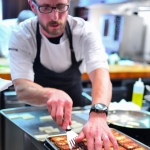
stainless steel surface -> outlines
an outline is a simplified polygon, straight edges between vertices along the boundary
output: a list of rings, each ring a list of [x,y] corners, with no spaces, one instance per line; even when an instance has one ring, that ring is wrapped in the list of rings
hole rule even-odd
[[[45,143],[47,145],[47,148],[48,150],[50,149],[52,149],[52,150],[59,150],[52,141],[49,140],[50,137],[58,137],[58,136],[62,136],[67,134],[52,135],[45,139]],[[50,148],[48,149],[48,148]]]
[[[32,140],[30,140],[35,142],[33,143],[40,143],[42,142],[44,145],[43,141],[38,141],[34,136],[35,135],[43,134],[43,132],[39,131],[39,127],[46,126],[53,126],[55,129],[56,127],[60,129],[60,134],[65,134],[65,132],[59,127],[56,124],[53,120],[49,121],[41,121],[39,118],[39,117],[49,115],[49,114],[46,107],[19,107],[17,108],[13,108],[1,110],[2,115],[15,125],[19,127],[24,133],[30,136]],[[90,106],[88,106],[83,108],[77,107],[79,108],[74,108],[74,110],[72,113],[72,120],[74,120],[83,124],[88,120],[89,114],[89,110]],[[131,113],[128,111],[129,112],[124,114],[135,117],[136,121],[138,117],[139,121],[140,119],[140,122],[149,121],[145,123],[148,128],[150,126],[149,113],[131,111]],[[28,113],[34,116],[35,117],[34,119],[26,120],[20,118],[11,120],[9,117],[11,115],[25,114]],[[120,115],[125,113],[123,112],[125,111],[116,111],[121,113],[120,114]],[[49,136],[56,135],[56,134],[51,133],[53,134],[49,134]],[[113,114],[115,112],[109,112],[109,114]],[[109,115],[108,116],[109,118]],[[40,145],[41,147],[41,144]]]
[[[40,135],[45,134],[39,130],[39,127],[51,126],[55,128],[57,127],[60,131],[60,135],[61,133],[65,133],[65,131],[64,131],[58,126],[57,125],[53,120],[43,121],[42,121],[39,119],[40,117],[49,115],[49,112],[48,112],[46,107],[32,107],[28,106],[30,107],[23,107],[8,109],[1,110],[2,115],[10,121],[17,126],[26,133],[32,137],[37,140],[34,135]],[[87,114],[88,117],[88,114],[89,110],[85,110],[81,111],[77,111],[72,113],[72,120],[74,120],[76,121],[84,124],[87,119],[87,117],[83,117]],[[21,118],[13,119],[8,118],[13,115],[22,115],[27,113],[33,115],[35,118],[29,120],[25,120]],[[77,108],[74,110],[78,110],[82,108]],[[80,117],[82,113],[83,115],[83,116],[81,119]],[[51,135],[50,133],[49,135]]]
[[[150,102],[150,95],[145,95],[144,98],[146,100],[149,102]]]
[[[2,123],[1,121],[2,129],[1,138],[0,138],[2,142],[2,150],[10,150],[13,146],[14,150],[23,150],[23,142],[24,138],[23,131],[17,127],[17,126],[7,119],[3,117],[2,118]],[[25,104],[20,102],[17,97],[16,92],[15,92],[13,87],[9,87],[11,88],[7,90],[1,92],[2,99],[1,100],[1,104],[2,104],[0,108],[3,109],[13,108],[25,106]]]
[[[118,132],[133,140],[134,141],[142,147],[148,149],[146,150],[150,150],[150,147],[149,147],[142,143],[127,135],[113,128],[112,127],[113,130]]]
[[[150,129],[150,113],[145,111],[132,111],[120,110],[117,110],[113,111],[109,111],[107,119],[109,123],[111,123],[115,125],[120,126],[131,128],[144,129]]]
[[[59,150],[52,141],[49,140],[50,137],[54,137],[66,135],[64,134],[58,134],[60,135],[55,135],[49,136],[49,137],[45,139],[45,148],[46,146],[47,150],[52,150],[50,149],[55,150]],[[125,134],[113,128],[112,127],[113,130],[118,132],[123,135],[124,135],[129,138],[131,139],[140,146],[148,150],[150,149],[150,147],[147,146],[140,142]]]

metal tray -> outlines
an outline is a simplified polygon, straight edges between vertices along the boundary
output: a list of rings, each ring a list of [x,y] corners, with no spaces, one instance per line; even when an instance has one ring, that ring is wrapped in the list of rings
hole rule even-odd
[[[65,135],[66,136],[66,134],[59,134],[59,135],[50,136],[46,138],[44,143],[45,148],[47,148],[47,150],[59,150],[59,148],[53,142],[48,139],[52,137],[64,136]],[[79,147],[82,146],[83,149],[87,150],[87,148],[85,146],[82,142],[80,144],[77,144]],[[81,145],[80,145],[81,144]]]
[[[150,112],[144,111],[140,111],[124,110],[115,110],[113,111],[109,111],[108,114],[107,121],[112,124],[119,126],[130,128],[143,129],[150,129]]]
[[[67,134],[58,134],[60,135],[55,135],[49,136],[49,137],[45,139],[44,146],[45,146],[47,150],[59,150],[52,141],[51,141],[48,139],[52,137],[63,136]],[[149,147],[138,141],[123,133],[113,128],[110,128],[113,130],[131,139],[136,143],[143,148],[147,149],[145,150],[150,150],[150,147]]]
[[[50,136],[45,139],[44,146],[49,150],[59,150],[52,141],[49,140],[49,138],[54,137],[63,136],[67,134],[57,134],[59,135],[54,135]]]
[[[62,130],[53,120],[47,121],[41,121],[38,117],[45,116],[49,115],[49,113],[46,107],[35,107],[29,106],[27,107],[23,107],[13,108],[5,109],[1,110],[1,114],[10,121],[17,126],[26,133],[32,137],[37,140],[41,142],[44,142],[44,140],[38,140],[39,139],[35,138],[35,135],[39,135],[46,134],[39,130],[39,127],[52,126],[53,128],[57,128],[60,130],[60,134],[64,134],[66,132]],[[83,124],[85,124],[88,117],[89,110],[83,109],[85,108],[77,107],[75,108],[73,108],[72,116],[72,120],[74,120]],[[29,120],[25,120],[21,118],[11,119],[8,117],[11,115],[20,115],[25,114],[27,113],[34,116],[34,118]],[[52,135],[56,135],[53,133],[52,134],[48,134],[48,136]],[[57,132],[56,134],[58,134]]]

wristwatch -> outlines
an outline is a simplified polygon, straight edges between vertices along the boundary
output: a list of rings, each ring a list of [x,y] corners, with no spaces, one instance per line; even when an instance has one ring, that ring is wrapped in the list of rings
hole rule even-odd
[[[108,112],[108,107],[105,105],[101,103],[96,103],[98,104],[94,104],[91,108],[90,113],[92,112],[101,113],[106,113],[107,116]]]

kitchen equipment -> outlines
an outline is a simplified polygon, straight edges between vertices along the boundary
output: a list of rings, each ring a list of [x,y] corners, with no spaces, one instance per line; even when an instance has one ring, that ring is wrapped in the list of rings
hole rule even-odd
[[[150,92],[150,86],[149,85],[145,85],[146,89]]]
[[[106,14],[102,14],[104,15],[100,16],[100,21],[99,28],[103,43],[107,53],[110,54],[114,53],[118,53],[120,57],[126,58],[130,59],[139,56],[141,57],[141,53],[143,52],[142,44],[143,44],[142,40],[144,35],[144,31],[143,18],[138,16],[132,15],[122,15]]]
[[[62,148],[65,147],[64,150],[66,148],[67,150],[68,144],[66,142],[66,134],[58,134],[60,135],[55,135],[49,136],[49,137],[45,139],[44,145],[47,149],[48,150],[57,150]],[[86,139],[85,138],[82,142],[78,143],[77,142],[74,146],[78,148],[76,149],[87,150],[87,148],[85,144],[86,143]],[[60,147],[58,148],[57,144],[59,144]],[[61,141],[62,143],[63,144],[60,143]]]
[[[68,147],[68,146],[65,141],[66,141],[66,135],[62,134],[58,134],[60,135],[54,135],[50,136],[45,139],[44,145],[47,149],[48,150],[58,150],[64,147],[64,146],[67,147]],[[128,144],[128,146],[131,145],[129,146],[133,145],[130,143],[129,145],[129,143],[126,145],[125,144],[125,140],[127,144],[127,140],[130,141],[128,140],[132,141],[132,143],[138,147],[142,148],[147,150],[150,149],[150,147],[147,146],[134,139],[119,131],[113,128],[111,128],[112,134],[116,137],[119,147],[119,148],[127,146]],[[79,143],[77,143],[77,145],[79,144],[79,148],[80,146],[82,150],[87,150],[86,141],[86,139],[84,139],[81,143],[81,144]],[[124,145],[121,145],[121,143],[124,139]],[[126,150],[126,148],[124,149]]]
[[[70,149],[72,149],[72,148],[75,144],[75,140],[74,142],[75,138],[79,135],[73,131],[72,130],[70,126],[68,124],[66,131],[67,135],[67,139],[69,146]]]
[[[51,126],[54,128],[58,128],[60,132],[59,134],[63,134],[66,132],[62,130],[61,127],[57,126],[57,124],[52,120],[40,120],[40,117],[43,116],[50,116],[48,111],[46,107],[34,107],[31,106],[27,107],[22,107],[5,109],[1,110],[1,114],[5,117],[5,119],[22,131],[26,136],[27,141],[25,141],[24,148],[25,149],[30,149],[27,147],[35,147],[36,144],[36,148],[32,148],[32,149],[37,150],[45,150],[43,147],[44,138],[42,139],[38,139],[34,136],[37,135],[42,135],[46,133],[44,132],[39,130],[39,127]],[[73,108],[72,117],[72,121],[80,122],[83,126],[85,124],[87,119],[88,119],[89,110],[85,110],[85,108],[79,107],[75,107],[77,108]],[[29,114],[32,116],[34,116],[34,118],[26,120],[19,117],[17,119],[17,116],[21,116],[25,114]],[[52,135],[56,135],[59,133],[50,133],[46,135],[48,136]],[[16,119],[11,119],[10,115],[11,116],[16,117]],[[9,133],[10,139],[11,137],[11,131]],[[81,113],[83,117],[81,119]],[[9,130],[11,130],[11,127],[10,128]]]
[[[17,127],[21,129],[29,138],[30,140],[24,145],[26,148],[29,143],[30,142],[38,147],[38,149],[33,149],[35,150],[39,150],[39,146],[40,148],[40,150],[45,150],[44,148],[42,149],[42,145],[44,144],[44,140],[39,140],[35,138],[35,135],[42,135],[46,133],[40,131],[39,128],[40,127],[51,126],[55,128],[57,127],[60,131],[60,134],[65,134],[65,132],[60,128],[59,128],[53,120],[48,120],[42,121],[39,119],[41,116],[45,116],[49,115],[49,113],[46,107],[33,107],[29,106],[31,107],[22,107],[5,109],[1,110],[1,114],[8,120],[12,123]],[[140,133],[142,137],[143,139],[143,137],[148,141],[141,140],[140,137],[132,136],[133,138],[147,145],[150,141],[148,137],[150,136],[150,128],[140,128],[138,129],[121,126],[117,125],[110,123],[110,127],[114,128],[128,135],[133,132],[136,135]],[[89,117],[89,115],[90,107],[75,107],[77,108],[73,108],[72,117],[72,121],[75,121],[80,123],[84,125],[88,119]],[[128,116],[134,116],[136,121],[137,120],[141,122],[144,122],[147,126],[150,125],[150,121],[148,119],[150,115],[146,111],[146,113],[140,111],[139,110],[139,114],[135,112],[138,112],[138,111],[133,111],[128,114],[127,112],[129,111],[123,111],[119,110],[121,111],[115,111],[121,114],[124,113]],[[15,115],[20,115],[25,114],[28,113],[34,117],[33,119],[25,120],[21,118],[11,119],[10,120],[10,116]],[[57,135],[59,133],[52,133],[47,136]],[[124,128],[128,130],[129,128],[129,132],[126,132],[126,130],[121,131],[122,127],[124,130]],[[114,113],[111,111],[110,111],[110,114],[108,111],[108,116]],[[142,135],[141,133],[143,132],[146,134]]]
[[[12,147],[16,150],[23,150],[23,140],[24,138],[22,130],[21,130],[15,125],[7,119],[5,117],[1,116],[2,117],[0,123],[1,128],[2,132],[0,134],[0,139],[2,142],[2,150],[8,150],[12,148]],[[25,106],[25,104],[20,102],[17,97],[16,92],[15,92],[13,87],[8,87],[10,88],[6,90],[1,92],[0,109],[16,108],[19,107]],[[15,140],[12,140],[13,139]]]
[[[150,113],[146,111],[139,111],[117,110],[113,110],[115,111],[110,111],[108,112],[108,116],[107,120],[111,128],[114,128],[126,134],[143,143],[150,146]]]
[[[146,95],[145,94],[144,99],[146,102],[147,108],[148,106],[148,110],[150,113],[150,95]]]

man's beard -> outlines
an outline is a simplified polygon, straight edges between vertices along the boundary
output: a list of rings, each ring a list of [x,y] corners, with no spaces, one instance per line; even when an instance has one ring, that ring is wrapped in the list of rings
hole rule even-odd
[[[62,22],[58,21],[51,21],[46,24],[46,26],[41,22],[39,21],[40,24],[44,31],[48,33],[51,37],[56,37],[62,34],[64,31],[66,23],[63,24]],[[53,26],[54,25],[59,25],[59,28],[55,29],[51,29],[53,30],[49,29],[50,26]]]

